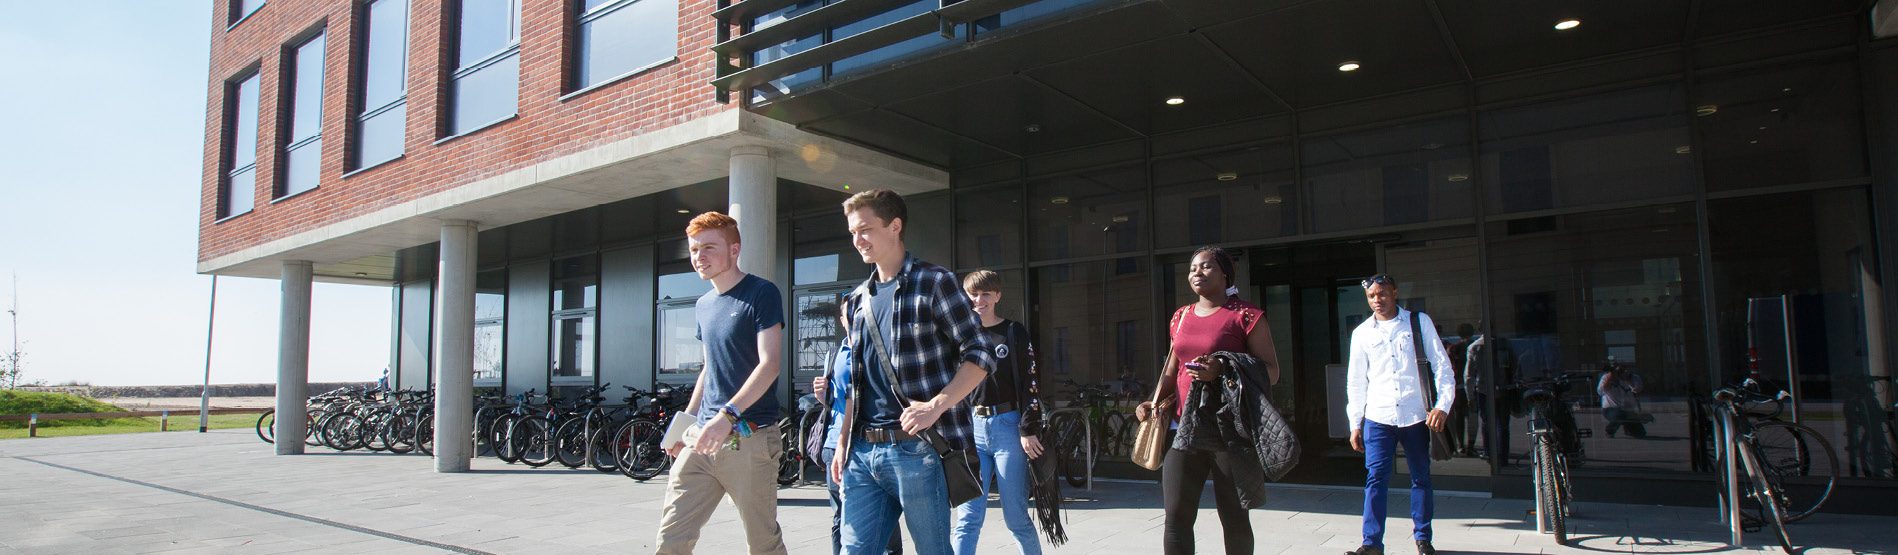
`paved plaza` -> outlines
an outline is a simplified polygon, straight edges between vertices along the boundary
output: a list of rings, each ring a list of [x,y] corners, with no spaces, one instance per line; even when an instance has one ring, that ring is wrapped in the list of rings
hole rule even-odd
[[[642,484],[620,476],[555,467],[534,469],[480,457],[469,474],[435,474],[427,457],[311,449],[310,455],[280,458],[249,430],[158,433],[0,441],[0,553],[42,554],[191,553],[284,553],[651,554],[664,477]],[[1442,493],[1437,501],[1436,546],[1444,553],[1763,553],[1764,534],[1748,534],[1746,549],[1727,548],[1724,531],[1712,509],[1584,503],[1575,508],[1579,538],[1572,547],[1558,547],[1524,518],[1531,502]],[[1259,554],[1337,554],[1359,543],[1361,492],[1347,488],[1275,486],[1267,507],[1251,512]],[[1070,543],[1044,551],[1053,554],[1159,554],[1162,518],[1158,486],[1150,483],[1102,483],[1094,491],[1070,490],[1067,514]],[[1791,527],[1805,554],[1891,553],[1898,549],[1898,520],[1888,517],[1819,515]],[[829,509],[822,486],[782,488],[779,518],[792,554],[828,554]],[[698,554],[743,554],[746,547],[734,510],[726,503],[706,527]],[[982,536],[981,553],[1018,553],[992,502],[989,523]],[[1197,528],[1201,553],[1224,553],[1208,494]],[[1391,553],[1415,553],[1401,533],[1390,541]],[[1401,515],[1408,498],[1393,491],[1393,513]],[[1408,530],[1408,522],[1392,521],[1393,529]]]

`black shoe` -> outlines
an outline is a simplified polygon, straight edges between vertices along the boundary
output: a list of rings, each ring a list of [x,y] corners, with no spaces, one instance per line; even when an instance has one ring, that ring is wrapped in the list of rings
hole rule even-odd
[[[1369,545],[1361,545],[1358,549],[1345,552],[1345,555],[1383,555],[1383,551],[1381,548]]]
[[[1436,551],[1429,540],[1417,540],[1416,543],[1419,555],[1435,555]]]

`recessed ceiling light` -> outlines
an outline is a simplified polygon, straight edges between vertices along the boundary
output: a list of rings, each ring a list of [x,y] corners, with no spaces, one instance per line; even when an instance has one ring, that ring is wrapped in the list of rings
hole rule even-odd
[[[684,209],[679,209],[678,208],[677,213],[682,214],[688,214],[690,210]]]
[[[1757,144],[1760,142],[1757,140],[1753,140],[1749,141],[1749,144]]]
[[[1674,153],[1683,155],[1692,153],[1690,146],[1679,146],[1674,149]]]
[[[1784,88],[1783,87],[1782,92],[1789,93],[1793,91],[1793,89],[1791,88]]]
[[[1771,112],[1776,113],[1781,111],[1781,109],[1779,108],[1773,108],[1768,111]]]
[[[1281,204],[1284,200],[1278,196],[1268,196],[1263,199],[1264,204]]]
[[[1065,204],[1069,202],[1069,198],[1065,196],[1058,196],[1051,199],[1051,203],[1056,204]]]
[[[1358,70],[1361,66],[1359,62],[1353,61],[1347,61],[1342,63],[1338,66],[1338,70],[1342,72],[1349,72]]]
[[[1185,100],[1183,97],[1175,96],[1166,99],[1165,102],[1168,105],[1179,105],[1184,104]]]
[[[1459,173],[1457,174],[1450,174],[1447,178],[1448,181],[1453,182],[1461,182],[1466,181],[1470,178],[1468,174]]]
[[[1762,131],[1768,130],[1767,129],[1767,127],[1765,126],[1760,126],[1758,129]]]
[[[1113,216],[1111,220],[1115,223],[1123,223],[1129,221],[1130,217],[1122,215],[1120,216]]]
[[[1696,112],[1697,116],[1707,116],[1714,115],[1718,110],[1718,106],[1710,104],[1708,105],[1704,105],[1697,107]]]
[[[1238,174],[1234,172],[1223,172],[1216,175],[1216,179],[1220,181],[1230,181],[1238,179]]]
[[[1562,21],[1554,25],[1555,30],[1570,30],[1578,27],[1582,23],[1578,20],[1571,19]]]
[[[358,277],[367,277],[368,274],[364,272],[357,272],[354,274]]]
[[[1031,133],[1035,133],[1040,131],[1041,129],[1038,124],[1030,124],[1025,127],[1026,132]]]
[[[1434,150],[1442,148],[1444,145],[1443,143],[1431,142],[1432,143],[1427,143],[1421,146],[1422,149],[1427,150]]]

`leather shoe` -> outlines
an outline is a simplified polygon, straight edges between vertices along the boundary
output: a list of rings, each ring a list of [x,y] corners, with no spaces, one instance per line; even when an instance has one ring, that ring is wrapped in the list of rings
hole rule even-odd
[[[1435,555],[1436,551],[1429,540],[1417,540],[1416,543],[1419,555]]]
[[[1345,552],[1345,555],[1383,555],[1384,551],[1379,547],[1368,545],[1361,545],[1359,548],[1354,550]]]

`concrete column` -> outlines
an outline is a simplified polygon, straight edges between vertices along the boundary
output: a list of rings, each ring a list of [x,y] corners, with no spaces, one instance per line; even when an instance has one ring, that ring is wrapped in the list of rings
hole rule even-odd
[[[777,188],[774,162],[768,149],[760,146],[742,146],[731,149],[728,187],[730,204],[728,214],[737,219],[742,240],[739,268],[743,271],[769,280],[776,276],[777,223]]]
[[[310,261],[285,261],[282,268],[279,352],[275,417],[275,454],[280,455],[303,454],[305,445],[302,440],[306,436],[307,416],[306,403],[309,396],[308,371],[313,267]]]
[[[475,270],[477,235],[474,222],[459,220],[442,221],[434,337],[435,413],[435,467],[438,474],[469,471],[472,454],[473,341],[474,331]]]

